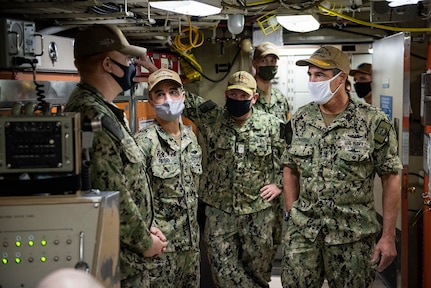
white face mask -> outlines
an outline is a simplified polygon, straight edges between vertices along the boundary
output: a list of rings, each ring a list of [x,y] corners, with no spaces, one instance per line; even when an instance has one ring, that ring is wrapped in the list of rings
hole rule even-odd
[[[340,75],[342,73],[340,72],[332,78],[328,80],[325,81],[311,82],[308,83],[308,88],[311,95],[312,100],[316,103],[320,105],[323,105],[327,103],[333,96],[338,90],[341,87],[341,83],[334,92],[331,92],[330,86],[330,82]]]

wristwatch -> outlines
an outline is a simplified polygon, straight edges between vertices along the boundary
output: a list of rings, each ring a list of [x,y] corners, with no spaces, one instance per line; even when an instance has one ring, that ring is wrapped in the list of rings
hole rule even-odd
[[[285,211],[284,214],[284,220],[287,221],[289,220],[290,216],[291,216],[290,211]]]

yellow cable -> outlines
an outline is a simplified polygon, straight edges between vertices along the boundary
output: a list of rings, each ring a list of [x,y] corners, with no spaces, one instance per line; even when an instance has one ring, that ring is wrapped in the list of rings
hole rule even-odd
[[[270,0],[267,1],[255,2],[248,4],[246,3],[245,7],[251,7],[261,5],[271,4],[274,3],[278,3],[278,1]]]
[[[333,10],[331,10],[321,5],[317,5],[316,7],[317,7],[321,10],[327,13],[326,15],[332,16],[336,16],[350,21],[361,25],[387,30],[401,32],[430,32],[431,28],[400,28],[382,25],[370,23],[365,21],[359,20],[349,16],[337,12]]]
[[[188,61],[192,63],[195,68],[199,71],[202,72],[202,68],[200,64],[196,61],[192,55],[193,54],[187,54],[189,53],[179,50],[177,47],[173,46],[172,45],[171,49],[180,54],[182,57],[187,58]]]
[[[173,46],[172,44],[170,49],[180,54],[182,57],[187,59],[197,71],[202,72],[202,68],[200,64],[196,60],[191,53],[191,50],[200,46],[204,43],[204,34],[198,28],[192,27],[190,17],[187,17],[189,25],[189,27],[182,30],[182,34],[175,37],[173,41]],[[183,43],[182,39],[187,39],[186,43]],[[184,32],[188,32],[188,36],[186,33]]]
[[[176,47],[177,48],[182,51],[188,51],[192,49],[192,48],[196,48],[200,46],[204,43],[204,36],[203,32],[196,28],[191,25],[190,17],[187,17],[189,25],[189,27],[184,29],[180,32],[185,35],[179,35],[174,38],[173,43]],[[182,40],[184,39],[188,40],[188,43],[183,43]],[[187,36],[185,32],[189,32]]]
[[[279,1],[277,0],[263,0],[265,1],[250,3],[251,4],[243,3],[246,5],[237,5],[223,1],[222,2],[222,6],[225,7],[230,7],[238,9],[242,9],[245,7],[249,8],[253,8],[257,6],[266,6],[270,4],[279,3]]]

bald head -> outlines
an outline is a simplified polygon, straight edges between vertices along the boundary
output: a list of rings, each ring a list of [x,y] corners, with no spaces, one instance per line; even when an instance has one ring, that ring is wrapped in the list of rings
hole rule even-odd
[[[90,288],[104,288],[94,277],[88,274],[81,270],[77,270],[72,268],[62,268],[51,273],[44,277],[39,283],[36,288]]]

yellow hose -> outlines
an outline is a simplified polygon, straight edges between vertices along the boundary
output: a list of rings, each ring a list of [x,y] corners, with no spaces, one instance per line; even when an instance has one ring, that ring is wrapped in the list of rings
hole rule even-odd
[[[382,25],[370,23],[365,21],[359,20],[354,18],[335,11],[327,8],[321,5],[315,6],[317,7],[322,11],[326,13],[320,13],[326,15],[339,17],[352,22],[362,25],[381,29],[386,30],[401,32],[427,32],[431,31],[431,28],[400,28]]]
[[[171,46],[171,50],[178,53],[183,58],[187,59],[187,61],[180,61],[181,66],[187,77],[190,80],[200,79],[201,77],[202,67],[196,60],[191,51],[194,48],[200,47],[204,42],[205,38],[203,33],[198,28],[192,27],[190,17],[187,17],[189,25],[189,27],[183,29],[181,34],[175,37]],[[188,63],[191,63],[192,67],[188,67],[191,65]]]
[[[190,17],[187,17],[189,25],[189,27],[185,28],[181,31],[183,35],[179,35],[174,38],[173,43],[173,44],[178,50],[183,51],[188,51],[192,49],[192,48],[196,48],[200,46],[204,43],[204,34],[197,28],[192,26],[191,24]],[[188,40],[188,43],[183,43],[182,39]],[[186,33],[184,32],[188,32],[188,36]]]

